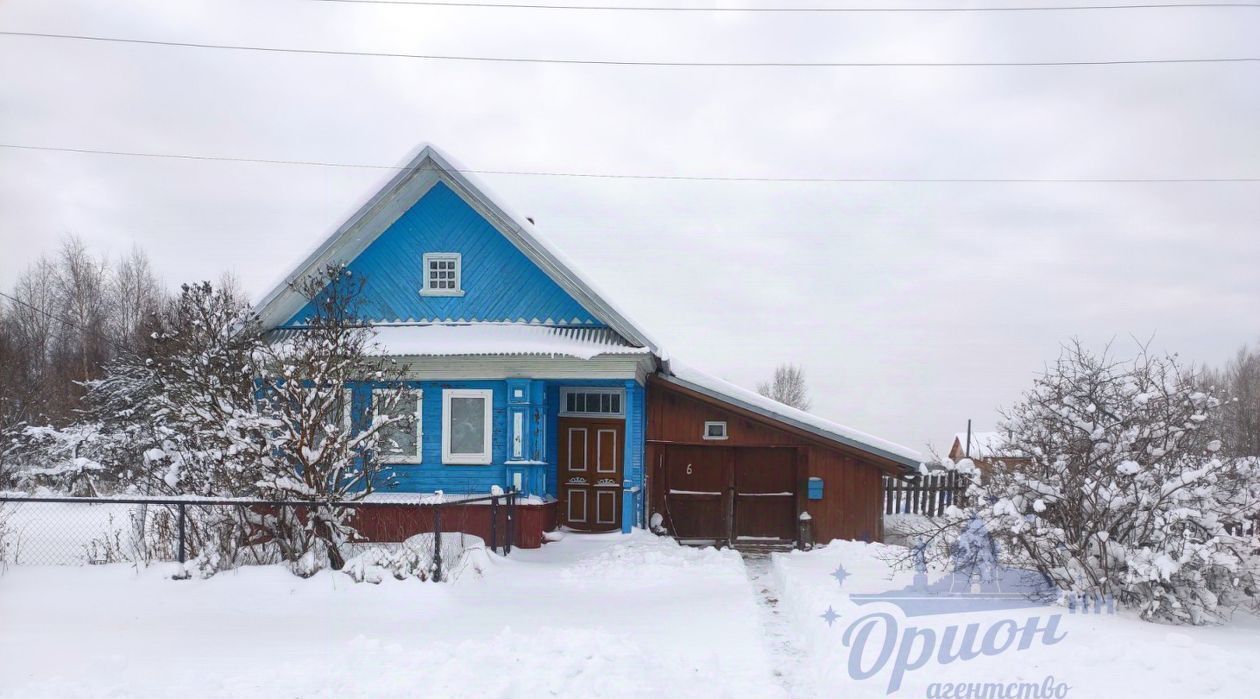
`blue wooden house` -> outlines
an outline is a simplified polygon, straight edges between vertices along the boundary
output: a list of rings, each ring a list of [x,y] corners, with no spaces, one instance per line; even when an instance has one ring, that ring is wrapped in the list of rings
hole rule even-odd
[[[412,398],[404,409],[416,411],[414,434],[395,435],[404,452],[390,456],[391,486],[399,493],[487,493],[493,487],[515,487],[527,496],[522,528],[535,521],[539,531],[560,526],[589,531],[628,530],[648,524],[647,389],[653,381],[679,381],[660,347],[537,234],[531,222],[510,213],[434,148],[425,146],[386,186],[316,248],[256,305],[263,325],[273,331],[298,331],[313,313],[291,283],[331,263],[344,263],[365,281],[360,316],[373,324],[380,347],[403,363]],[[758,407],[754,419],[775,421],[775,412],[752,405],[739,391],[719,392],[733,409]],[[356,413],[372,411],[372,385],[347,386]],[[879,468],[900,470],[918,459],[902,447],[902,453],[877,456]],[[724,444],[713,425],[694,440],[705,447]],[[852,432],[832,434],[852,449]]]

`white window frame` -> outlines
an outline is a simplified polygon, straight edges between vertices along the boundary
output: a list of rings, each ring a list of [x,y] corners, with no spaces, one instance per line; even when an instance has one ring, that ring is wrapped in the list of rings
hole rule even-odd
[[[425,296],[439,296],[458,297],[464,295],[462,284],[462,254],[445,252],[441,253],[426,253],[422,254],[423,276],[423,287],[420,293]],[[452,260],[455,264],[455,289],[436,289],[432,287],[430,262],[443,260]]]
[[[442,452],[443,464],[487,465],[492,463],[493,418],[493,389],[443,389],[442,418]],[[483,452],[474,454],[452,454],[451,447],[450,405],[453,398],[484,398],[484,424]]]
[[[702,436],[703,440],[717,441],[729,439],[728,425],[726,421],[705,421]],[[721,436],[712,436],[709,431],[711,426],[721,426]]]
[[[613,387],[561,387],[559,402],[559,416],[566,417],[580,417],[618,419],[625,419],[626,402],[625,389]],[[609,412],[567,411],[568,396],[573,393],[600,394],[616,395],[620,397],[619,404],[620,410],[615,413]]]
[[[402,389],[404,393],[414,395],[416,400],[416,409],[414,426],[416,439],[416,452],[412,454],[406,454],[386,453],[378,448],[381,455],[379,462],[393,464],[421,464],[423,453],[423,424],[422,420],[423,408],[423,391],[419,389]],[[377,395],[392,392],[399,389],[385,388],[372,388],[372,407],[373,415],[376,416]]]

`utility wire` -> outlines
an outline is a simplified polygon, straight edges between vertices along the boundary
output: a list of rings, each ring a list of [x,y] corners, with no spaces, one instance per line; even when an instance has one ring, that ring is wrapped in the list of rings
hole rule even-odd
[[[680,175],[609,173],[564,171],[541,171],[474,169],[458,169],[463,174],[633,180],[740,182],[827,183],[1092,183],[1260,183],[1260,177],[1132,178],[995,178],[989,177],[967,178],[917,177],[895,178],[857,177],[790,177],[756,176]],[[0,143],[0,148],[24,150],[148,158],[303,166],[398,171],[407,170],[407,166],[303,160],[272,159],[76,148]]]
[[[1093,67],[1130,65],[1243,63],[1260,62],[1260,57],[1177,58],[1153,59],[1124,59],[1081,61],[1045,61],[875,62],[826,61],[820,62],[766,61],[645,61],[602,59],[571,59],[406,53],[398,52],[291,48],[267,46],[154,40],[104,36],[0,30],[0,35],[7,36],[187,48],[315,55],[416,59],[420,60],[465,62],[636,67],[785,68],[877,68],[894,67],[917,68],[940,67],[1064,67],[1068,66]]]
[[[574,5],[510,2],[506,3],[415,0],[307,0],[315,2],[370,5],[403,5],[454,8],[485,8],[508,9],[671,13],[938,13],[1033,12],[1115,10],[1140,10],[1218,8],[1260,8],[1260,3],[1245,2],[1231,3],[1197,2],[1170,3],[1047,5],[1034,6],[928,7],[826,7],[820,6],[798,7],[764,7],[644,6],[614,5]]]

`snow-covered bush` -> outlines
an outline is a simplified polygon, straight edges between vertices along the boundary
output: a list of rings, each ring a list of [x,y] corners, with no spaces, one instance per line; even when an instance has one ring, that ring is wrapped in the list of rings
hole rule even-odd
[[[1158,358],[1143,352],[1132,362],[1120,362],[1073,344],[1006,416],[1003,431],[1009,447],[1027,457],[1011,464],[997,463],[978,500],[990,531],[1005,538],[1016,553],[1066,591],[1110,594],[1148,619],[1197,624],[1217,620],[1231,607],[1255,597],[1255,580],[1247,565],[1247,542],[1229,534],[1225,525],[1255,515],[1260,497],[1260,474],[1247,462],[1219,457],[1220,440],[1205,427],[1221,402],[1197,388],[1193,376],[1181,368],[1174,357]]]
[[[50,426],[24,426],[12,435],[5,451],[11,474],[7,477],[13,485],[26,490],[43,489],[75,496],[95,496],[114,487],[116,476],[102,461],[112,461],[125,446],[113,435],[102,431],[100,424],[93,422],[82,422],[61,429]]]
[[[358,501],[373,492],[387,478],[382,456],[394,447],[386,437],[391,431],[411,429],[415,410],[397,410],[411,394],[402,380],[402,368],[380,350],[374,341],[374,334],[357,316],[365,279],[342,266],[332,265],[298,283],[297,290],[310,300],[308,316],[303,319],[304,328],[280,338],[268,338],[255,349],[255,378],[262,400],[256,402],[273,426],[267,433],[273,444],[264,474],[254,484],[265,497],[321,502],[329,505],[312,508],[296,519],[302,527],[288,529],[289,538],[321,543],[332,568],[339,569],[345,564],[342,549],[355,538],[351,508],[332,504]],[[353,404],[347,405],[346,385],[367,380],[374,383],[371,412]]]
[[[1199,624],[1220,620],[1239,604],[1254,604],[1258,594],[1252,542],[1230,533],[1234,525],[1260,513],[1260,470],[1253,461],[1223,457],[1210,418],[1221,402],[1196,386],[1195,377],[1180,367],[1175,357],[1156,358],[1143,351],[1129,363],[1084,349],[1079,343],[1070,345],[1015,407],[1004,413],[1005,453],[1019,453],[1021,458],[995,462],[989,478],[970,487],[968,509],[954,507],[926,533],[929,553],[948,549],[939,543],[951,540],[977,516],[998,543],[1005,564],[1033,568],[1059,588],[1073,593],[1109,594],[1147,620]]]
[[[380,583],[389,575],[399,580],[414,578],[424,581],[429,580],[435,575],[434,562],[431,551],[425,552],[412,547],[402,546],[392,547],[374,546],[349,558],[343,568],[344,572],[357,582]]]
[[[311,301],[307,329],[265,334],[248,307],[229,293],[206,284],[185,286],[173,304],[156,318],[146,351],[129,354],[108,365],[106,378],[93,383],[90,398],[94,413],[105,429],[132,447],[135,457],[112,463],[122,480],[141,493],[296,500],[327,505],[248,516],[200,517],[190,524],[204,563],[233,566],[260,527],[298,574],[310,574],[317,567],[304,563],[315,551],[337,569],[345,562],[340,550],[354,538],[350,509],[334,503],[354,502],[371,493],[380,481],[382,438],[388,429],[403,427],[414,418],[411,412],[393,410],[407,394],[395,364],[376,350],[371,333],[356,317],[357,300],[364,282],[340,266],[331,266],[295,285]],[[346,384],[363,380],[375,382],[372,416],[346,401]]]
[[[357,582],[380,583],[388,576],[400,580],[414,578],[424,581],[435,579],[437,575],[436,542],[434,535],[426,532],[412,536],[400,544],[376,544],[364,545],[360,552],[348,558],[342,570]],[[483,539],[472,535],[455,533],[447,533],[442,536],[441,555],[442,560],[441,581],[455,580],[468,569],[478,574],[485,571],[489,562]]]

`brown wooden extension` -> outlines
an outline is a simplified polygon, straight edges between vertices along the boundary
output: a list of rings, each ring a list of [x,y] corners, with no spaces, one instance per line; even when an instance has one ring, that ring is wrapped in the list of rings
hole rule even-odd
[[[902,473],[901,465],[848,445],[837,443],[691,390],[658,380],[649,380],[647,403],[647,463],[650,513],[662,515],[664,527],[679,538],[725,540],[731,537],[779,537],[796,540],[800,513],[809,512],[817,543],[838,539],[882,540],[882,473]],[[705,421],[727,422],[727,440],[704,440]],[[823,479],[823,499],[808,500],[808,478]]]

